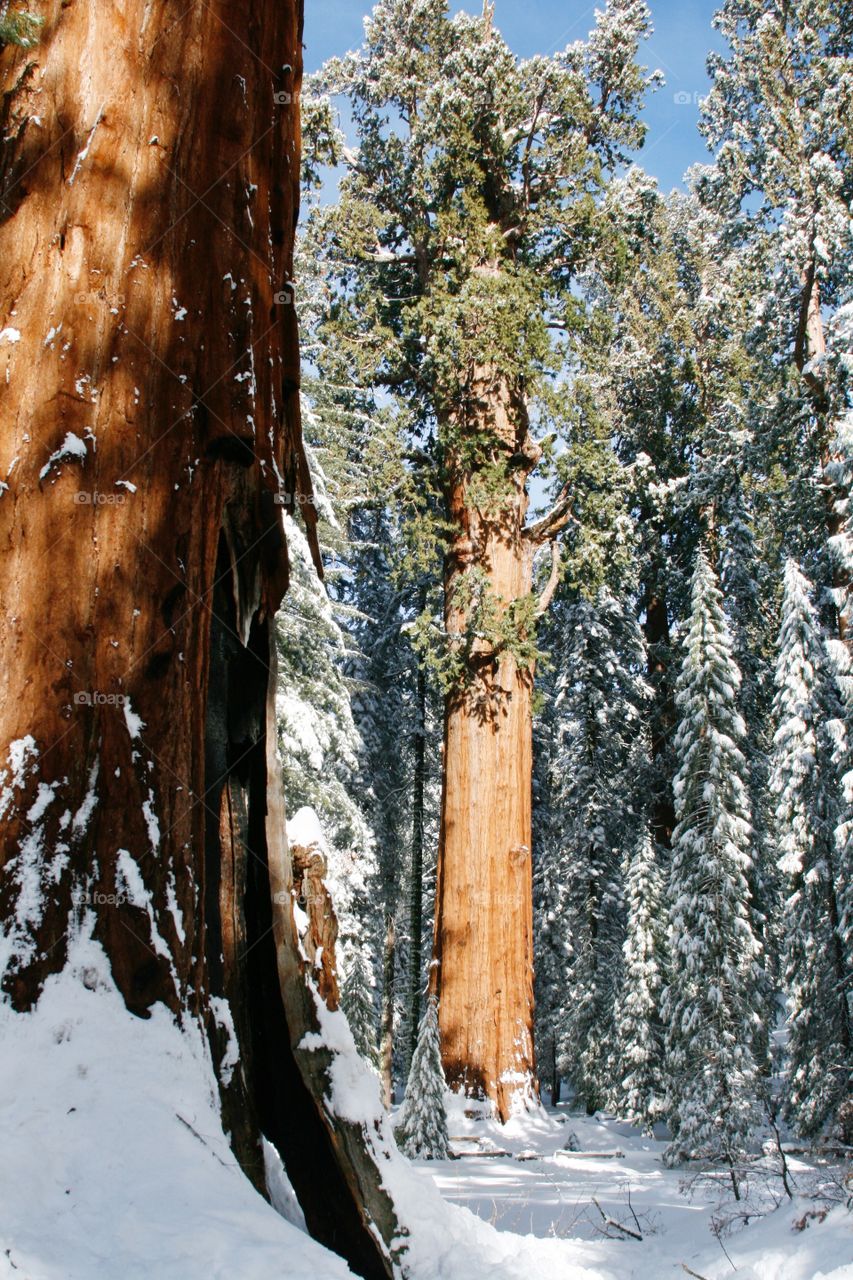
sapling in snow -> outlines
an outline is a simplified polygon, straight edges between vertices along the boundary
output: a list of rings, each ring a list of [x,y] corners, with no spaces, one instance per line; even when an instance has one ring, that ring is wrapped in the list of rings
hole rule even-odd
[[[413,1057],[405,1095],[395,1133],[399,1147],[409,1158],[432,1159],[446,1159],[449,1151],[445,1094],[446,1086],[442,1067],[438,1018],[438,1001],[431,995],[420,1028],[417,1045]]]
[[[354,951],[353,960],[341,986],[341,1006],[347,1018],[359,1054],[372,1065],[376,1066],[376,1015],[369,973],[362,952],[359,948]]]

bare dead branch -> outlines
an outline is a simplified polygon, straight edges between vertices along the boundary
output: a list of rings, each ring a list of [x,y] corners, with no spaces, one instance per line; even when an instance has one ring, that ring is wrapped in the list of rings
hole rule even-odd
[[[529,540],[535,543],[542,544],[560,532],[574,518],[568,483],[563,488],[551,509],[544,516],[526,528],[524,536]]]
[[[555,536],[551,542],[551,553],[552,561],[549,579],[538,600],[534,615],[538,618],[544,615],[550,605],[559,582],[561,559],[561,547]]]
[[[607,1227],[617,1230],[630,1238],[643,1242],[643,1237],[641,1233],[623,1225],[613,1218],[606,1214],[595,1197],[592,1197],[592,1202],[598,1210]]]

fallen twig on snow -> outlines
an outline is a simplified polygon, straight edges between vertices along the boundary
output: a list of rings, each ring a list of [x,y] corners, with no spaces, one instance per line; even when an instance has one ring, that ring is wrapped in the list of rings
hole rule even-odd
[[[627,1236],[642,1242],[643,1238],[641,1233],[625,1226],[613,1218],[606,1214],[595,1197],[592,1197],[592,1203],[595,1205],[606,1225],[621,1232]]]

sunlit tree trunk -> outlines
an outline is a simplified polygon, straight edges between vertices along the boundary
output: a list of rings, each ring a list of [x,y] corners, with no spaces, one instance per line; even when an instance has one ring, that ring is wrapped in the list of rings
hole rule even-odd
[[[533,972],[531,844],[533,663],[521,651],[532,638],[535,608],[532,595],[534,551],[554,532],[548,520],[526,528],[527,501],[526,480],[540,453],[530,438],[523,398],[487,370],[477,375],[471,403],[481,406],[475,416],[452,423],[455,433],[477,439],[480,456],[491,462],[503,460],[499,501],[486,499],[476,474],[451,457],[446,505],[453,532],[445,573],[445,630],[463,654],[463,673],[446,699],[441,821],[437,878],[433,986],[439,997],[443,1063],[449,1085],[471,1096],[490,1099],[504,1121],[518,1102],[538,1097],[533,1048]],[[509,642],[477,629],[478,607],[485,600],[497,629],[515,633]]]
[[[3,556],[0,709],[0,907],[2,986],[19,1011],[32,1008],[48,975],[63,968],[71,931],[91,926],[129,1009],[143,1017],[155,1002],[192,1013],[207,1027],[216,1066],[227,1048],[214,997],[230,999],[239,1043],[240,1069],[222,1075],[223,1118],[246,1174],[264,1191],[261,1131],[279,1147],[313,1232],[366,1276],[386,1276],[394,1216],[363,1133],[327,1113],[329,1056],[298,1048],[317,1017],[296,944],[274,731],[272,622],[288,578],[279,502],[310,493],[300,441],[297,337],[290,280],[298,200],[301,7],[296,0],[171,4],[164,0],[126,0],[120,5],[49,0],[37,47],[0,52],[0,544]]]

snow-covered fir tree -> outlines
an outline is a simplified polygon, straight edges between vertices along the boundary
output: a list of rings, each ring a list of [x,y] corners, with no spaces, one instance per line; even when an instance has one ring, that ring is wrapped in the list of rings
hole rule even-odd
[[[715,574],[704,548],[699,550],[692,582],[692,603],[676,697],[679,719],[674,751],[681,762],[674,786],[677,817],[669,882],[669,982],[662,999],[665,1036],[668,1116],[673,1137],[666,1154],[669,1162],[698,1157],[721,1159],[732,1166],[746,1146],[755,1120],[759,1067],[753,1054],[760,1027],[761,946],[753,933],[750,908],[751,838],[747,765],[743,750],[745,727],[736,705],[741,676],[734,661],[732,638]]]
[[[357,949],[340,988],[341,1006],[347,1018],[359,1054],[372,1065],[376,1064],[377,1053],[376,1042],[377,1018],[371,976],[361,951]]]
[[[775,734],[771,785],[776,801],[776,833],[780,867],[787,885],[782,933],[785,943],[784,979],[789,1001],[790,1028],[787,1077],[787,1108],[797,1130],[813,1135],[835,1116],[841,1102],[850,1096],[852,1064],[849,995],[849,957],[845,955],[839,894],[842,881],[835,841],[840,795],[836,766],[839,737],[843,737],[842,709],[811,598],[811,585],[792,559],[786,565],[774,708]]]
[[[430,995],[420,1027],[416,1049],[413,1055],[404,1100],[399,1113],[395,1134],[399,1148],[411,1158],[428,1159],[446,1159],[449,1152],[447,1117],[445,1098],[446,1088],[441,1059],[437,1000]]]
[[[649,831],[645,827],[625,860],[624,871],[627,925],[623,953],[623,978],[618,1000],[617,1030],[619,1053],[617,1108],[631,1122],[648,1130],[664,1113],[663,1034],[660,1013],[664,935],[664,896],[658,849]]]
[[[711,89],[703,103],[701,129],[716,153],[713,165],[694,169],[692,179],[701,200],[724,217],[724,238],[737,249],[752,274],[749,323],[744,326],[744,348],[759,353],[766,373],[764,389],[753,390],[754,412],[761,436],[773,446],[772,466],[780,466],[787,482],[783,487],[776,476],[778,519],[787,532],[787,544],[805,561],[821,592],[829,587],[836,596],[836,611],[843,611],[853,580],[845,555],[829,554],[850,498],[849,477],[844,480],[844,451],[832,447],[841,405],[827,317],[849,303],[853,284],[853,221],[850,216],[850,192],[853,179],[853,134],[837,123],[850,115],[850,51],[853,46],[853,17],[849,7],[830,0],[797,0],[781,6],[773,0],[725,0],[714,22],[729,48],[709,56]],[[830,644],[841,638],[844,620],[838,613],[831,623]],[[835,649],[845,668],[850,655]]]
[[[829,336],[827,365],[836,406],[827,461],[824,469],[825,497],[831,504],[829,548],[835,581],[830,594],[836,613],[835,634],[826,637],[826,646],[835,667],[837,682],[849,716],[853,711],[853,664],[849,642],[853,617],[853,301],[840,308],[827,327]]]
[[[595,600],[577,599],[557,609],[552,657],[558,668],[552,723],[550,818],[538,879],[546,895],[540,920],[549,953],[542,979],[549,979],[546,1009],[558,1047],[558,1057],[579,1098],[591,1112],[610,1100],[618,1055],[615,1015],[621,979],[625,918],[622,878],[622,850],[636,842],[642,819],[642,784],[647,758],[642,716],[648,692],[644,676],[645,661],[639,630],[630,612],[604,587]],[[564,953],[570,961],[562,977],[558,969]]]

